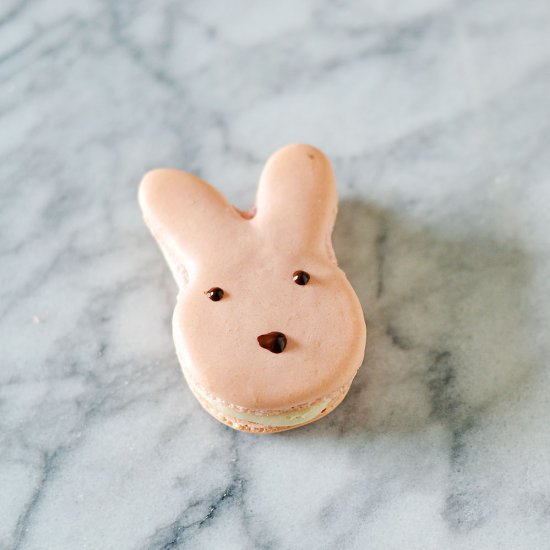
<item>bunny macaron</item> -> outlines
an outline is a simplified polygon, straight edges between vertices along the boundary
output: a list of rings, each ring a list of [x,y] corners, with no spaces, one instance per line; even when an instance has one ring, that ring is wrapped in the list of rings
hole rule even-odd
[[[140,184],[139,201],[147,225],[158,242],[179,287],[173,318],[173,336],[178,357],[187,382],[201,405],[218,420],[236,429],[257,433],[267,433],[295,428],[323,417],[343,400],[363,359],[366,341],[366,327],[360,303],[345,275],[338,267],[331,243],[331,236],[337,209],[336,185],[330,163],[320,151],[308,145],[290,145],[275,153],[268,161],[261,176],[255,207],[247,213],[234,207],[215,189],[197,177],[179,170],[161,169],[147,173]]]

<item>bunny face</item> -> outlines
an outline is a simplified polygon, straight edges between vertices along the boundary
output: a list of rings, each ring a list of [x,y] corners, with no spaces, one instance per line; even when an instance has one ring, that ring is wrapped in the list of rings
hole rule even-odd
[[[323,397],[350,383],[363,359],[366,333],[361,307],[353,290],[336,264],[330,240],[336,209],[336,190],[330,165],[320,151],[308,146],[295,145],[281,150],[268,161],[261,178],[254,215],[243,215],[234,208],[212,187],[191,175],[171,170],[157,170],[145,176],[140,189],[140,201],[146,221],[159,242],[180,288],[173,319],[173,332],[177,351],[186,377],[217,399],[249,409],[271,411],[307,403]]]

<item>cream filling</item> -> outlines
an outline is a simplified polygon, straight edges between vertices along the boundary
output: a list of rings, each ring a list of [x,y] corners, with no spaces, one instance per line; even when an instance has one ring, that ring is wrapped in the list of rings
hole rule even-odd
[[[201,398],[207,401],[210,406],[218,412],[229,418],[236,418],[248,422],[252,422],[263,426],[274,427],[287,427],[294,426],[305,423],[313,419],[320,414],[323,409],[331,402],[332,398],[325,399],[307,408],[297,411],[272,415],[258,415],[248,412],[243,412],[235,410],[201,393]]]

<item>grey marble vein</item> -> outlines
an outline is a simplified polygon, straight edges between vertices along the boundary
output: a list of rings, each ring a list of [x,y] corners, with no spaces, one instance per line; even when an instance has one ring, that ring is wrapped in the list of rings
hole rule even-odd
[[[326,548],[373,549],[537,549],[550,547],[550,150],[550,5],[547,0],[422,0],[407,2],[306,0],[302,2],[178,2],[8,0],[0,6],[0,549],[157,549],[180,548],[268,549]],[[288,142],[309,142],[325,150],[334,163],[341,198],[334,239],[338,259],[361,298],[370,332],[366,360],[342,406],[322,421],[296,431],[263,438],[237,433],[212,420],[195,402],[181,375],[172,344],[170,324],[176,288],[160,254],[142,222],[136,200],[137,183],[144,172],[159,165],[185,168],[211,181],[241,209],[251,206],[261,165],[270,153]]]

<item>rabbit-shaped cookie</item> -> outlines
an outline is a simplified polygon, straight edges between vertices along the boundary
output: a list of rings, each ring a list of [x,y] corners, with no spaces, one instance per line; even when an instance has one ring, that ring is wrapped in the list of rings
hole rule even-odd
[[[147,173],[140,184],[139,200],[146,222],[159,244],[179,286],[179,292],[173,318],[173,336],[181,367],[191,389],[204,408],[219,420],[239,430],[264,433],[294,428],[323,417],[342,401],[363,359],[366,340],[366,327],[360,303],[344,274],[337,266],[331,243],[331,235],[337,208],[336,186],[330,163],[319,150],[307,145],[290,145],[277,152],[269,159],[262,173],[255,208],[247,213],[239,211],[211,186],[193,175],[176,170],[160,169]]]

